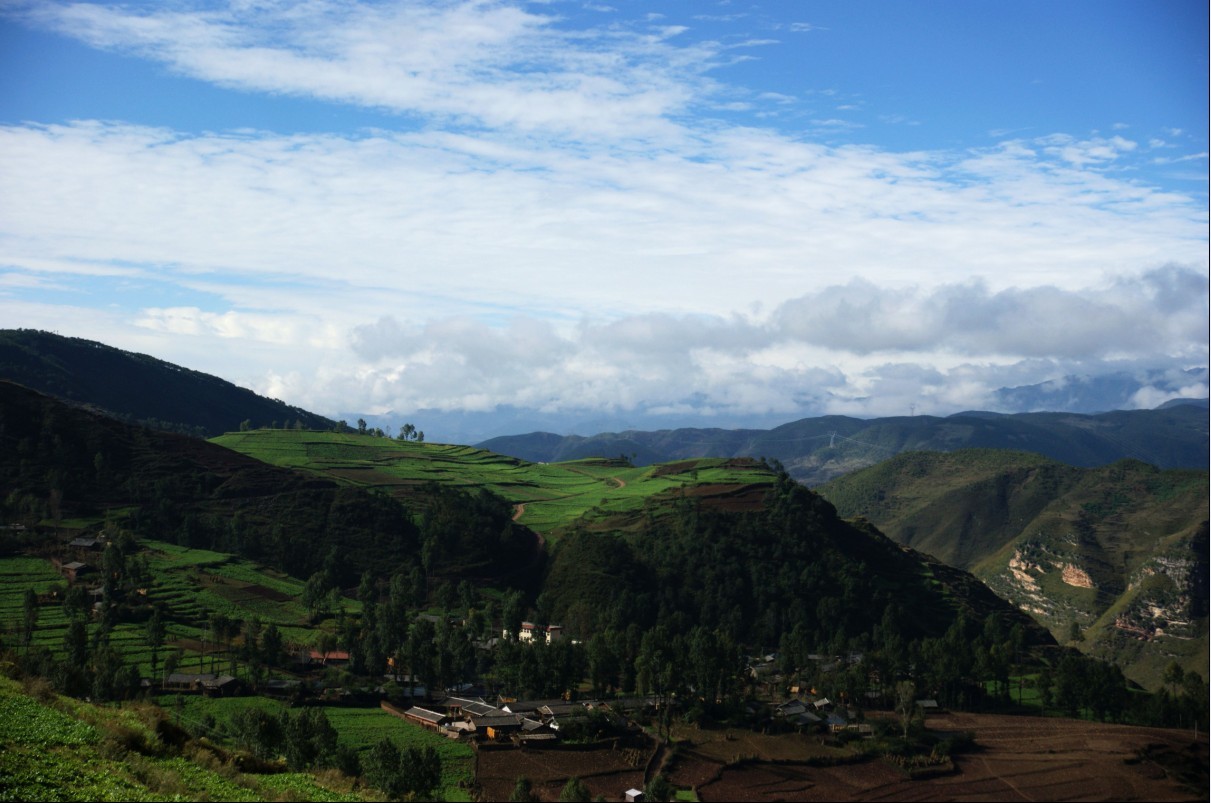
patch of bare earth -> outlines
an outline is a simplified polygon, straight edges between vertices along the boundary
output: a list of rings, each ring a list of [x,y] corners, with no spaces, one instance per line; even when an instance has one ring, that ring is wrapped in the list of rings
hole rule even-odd
[[[539,748],[480,749],[477,754],[476,781],[480,791],[480,799],[498,801],[508,800],[520,776],[531,780],[534,790],[542,800],[556,801],[569,778],[578,777],[590,791],[592,797],[601,796],[608,800],[621,800],[628,789],[645,787],[644,770],[652,752],[651,748],[599,746],[593,749]]]
[[[818,758],[764,755],[755,743],[742,746],[732,741],[741,760],[723,758],[718,744],[683,750],[670,774],[675,784],[695,787],[702,801],[851,800],[907,801],[952,800],[956,801],[1071,800],[1110,801],[1175,801],[1208,799],[1208,754],[1205,734],[1196,741],[1192,732],[1057,719],[956,713],[929,718],[929,728],[938,732],[973,732],[978,750],[955,756],[953,773],[912,780],[901,770],[879,759],[832,766],[817,766]]]

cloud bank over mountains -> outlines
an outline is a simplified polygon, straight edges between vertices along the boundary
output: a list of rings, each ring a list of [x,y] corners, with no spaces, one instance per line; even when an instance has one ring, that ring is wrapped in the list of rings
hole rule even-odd
[[[785,302],[761,318],[651,313],[598,322],[583,321],[565,335],[544,321],[521,317],[498,329],[460,317],[411,326],[390,315],[354,330],[353,351],[377,369],[366,374],[366,391],[384,408],[488,410],[498,404],[553,413],[587,412],[700,415],[732,422],[751,420],[745,414],[802,415],[842,412],[857,415],[898,415],[913,410],[944,413],[968,409],[1019,409],[1025,399],[999,390],[1079,374],[1095,364],[1103,374],[1138,375],[1145,392],[1116,402],[1160,403],[1174,396],[1206,396],[1206,372],[1192,375],[1182,369],[1200,361],[1208,314],[1203,277],[1191,270],[1169,266],[1099,288],[1073,292],[1049,286],[994,292],[980,282],[892,292],[862,280],[825,288]],[[1086,393],[1074,402],[1077,408],[1099,407]]]
[[[883,415],[1025,405],[1000,389],[1100,376],[1137,377],[1129,403],[1148,406],[1168,395],[1207,395],[1208,290],[1205,145],[1178,129],[1133,130],[1128,123],[1080,133],[1031,129],[917,149],[879,142],[864,133],[894,114],[851,92],[822,87],[772,91],[737,71],[837,31],[799,19],[717,19],[707,36],[696,19],[589,10],[567,3],[445,2],[232,2],[159,4],[9,3],[2,18],[147,67],[176,92],[202,85],[261,103],[307,103],[312,129],[175,123],[173,118],[8,121],[0,126],[0,311],[8,323],[89,337],[205,370],[318,412],[493,411],[497,406],[562,416],[695,417],[722,425],[826,413]],[[350,108],[376,115],[374,125],[336,123]]]

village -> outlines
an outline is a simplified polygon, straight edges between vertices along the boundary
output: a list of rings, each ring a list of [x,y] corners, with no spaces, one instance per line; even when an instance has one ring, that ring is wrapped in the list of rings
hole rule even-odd
[[[197,671],[186,671],[178,662],[166,660],[162,676],[141,678],[141,687],[149,694],[198,694],[214,697],[257,695],[301,705],[316,703],[365,706],[379,704],[384,711],[445,737],[483,743],[536,747],[597,738],[664,718],[687,702],[670,695],[623,696],[606,699],[578,699],[573,689],[556,699],[525,700],[466,681],[442,690],[429,689],[423,679],[398,670],[392,657],[380,683],[371,687],[363,683],[341,684],[354,678],[347,671],[351,654],[328,643],[322,649],[310,644],[288,644],[284,665],[253,682],[240,675],[237,661],[228,654],[226,672],[214,671],[219,649],[216,645],[207,656],[203,642]],[[744,671],[753,699],[745,704],[744,717],[752,727],[775,731],[871,737],[875,730],[865,717],[865,711],[890,711],[896,704],[891,689],[865,691],[862,700],[832,699],[794,677],[784,676],[776,653],[750,657]],[[99,567],[110,539],[103,533],[72,537],[49,558],[69,587],[83,590],[93,619],[99,617],[105,605],[106,592]],[[551,645],[568,638],[562,625],[523,621],[515,634],[503,628],[499,637],[476,642],[477,649],[493,651],[502,640]],[[840,656],[809,654],[816,677],[832,675],[863,664],[861,652]],[[939,711],[933,699],[914,699],[913,708],[923,716]],[[443,617],[420,611],[415,618],[436,625]],[[147,588],[134,588],[135,597],[147,598]],[[467,623],[456,618],[446,621],[460,628]],[[202,671],[208,659],[213,671]]]

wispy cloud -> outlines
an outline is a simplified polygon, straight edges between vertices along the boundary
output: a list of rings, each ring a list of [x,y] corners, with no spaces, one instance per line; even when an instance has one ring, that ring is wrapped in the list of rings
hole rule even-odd
[[[500,3],[454,2],[364,4],[318,1],[307,3],[231,3],[190,11],[154,6],[144,9],[88,3],[33,3],[22,9],[25,18],[97,47],[151,58],[184,75],[243,90],[299,95],[474,125],[577,136],[642,138],[668,133],[667,118],[712,95],[714,84],[703,76],[716,62],[720,47],[707,44],[671,46],[665,42],[685,29],[674,26],[634,29],[616,26],[570,32],[559,30],[554,15]]]
[[[282,136],[263,134],[187,136],[159,129],[98,123],[69,125],[0,128],[0,226],[3,263],[132,268],[182,278],[219,274],[329,282],[404,296],[407,305],[476,315],[480,304],[549,310],[599,309],[606,315],[676,306],[720,315],[757,301],[769,307],[832,275],[859,275],[875,283],[897,282],[929,265],[937,281],[980,276],[995,286],[1055,280],[1083,284],[1107,270],[1127,274],[1166,261],[1205,264],[1205,212],[1189,199],[1074,168],[1021,141],[980,152],[901,154],[850,146],[829,148],[746,128],[700,132],[695,148],[679,153],[610,155],[448,133]]]

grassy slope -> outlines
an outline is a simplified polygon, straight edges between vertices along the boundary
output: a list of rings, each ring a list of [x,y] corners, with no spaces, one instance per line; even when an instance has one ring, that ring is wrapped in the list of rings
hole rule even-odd
[[[770,484],[773,475],[754,462],[711,458],[635,468],[616,460],[588,459],[557,463],[533,463],[466,446],[408,442],[360,435],[274,430],[257,430],[220,436],[212,442],[274,465],[307,470],[341,481],[407,496],[430,481],[467,488],[484,488],[517,505],[524,505],[519,522],[546,536],[582,517],[622,514],[639,510],[647,498],[685,488],[723,496],[748,486]]]
[[[951,453],[907,453],[860,472],[832,481],[818,490],[846,516],[864,516],[895,540],[974,572],[1002,596],[1030,612],[1063,643],[1074,620],[1083,630],[1083,650],[1118,662],[1129,676],[1154,688],[1165,665],[1174,659],[1207,676],[1206,585],[1198,579],[1206,575],[1207,472],[1190,470],[1160,471],[1133,460],[1093,469],[1073,468],[1032,454],[985,450],[965,450]]]
[[[0,801],[39,800],[119,801],[212,800],[252,801],[289,799],[358,801],[371,798],[347,790],[336,789],[306,773],[255,775],[238,772],[216,759],[216,754],[202,750],[187,751],[187,757],[168,752],[154,735],[155,710],[133,706],[119,708],[96,706],[37,689],[32,697],[16,682],[0,676]]]
[[[1020,532],[1022,523],[1053,501],[1056,481],[1036,482],[1035,478],[1045,473],[1071,476],[1078,471],[1033,453],[988,449],[947,452],[906,452],[871,467],[834,480],[816,489],[846,517],[864,516],[894,540],[927,553],[947,563],[970,570]],[[1011,494],[1006,481],[1017,484]]]

